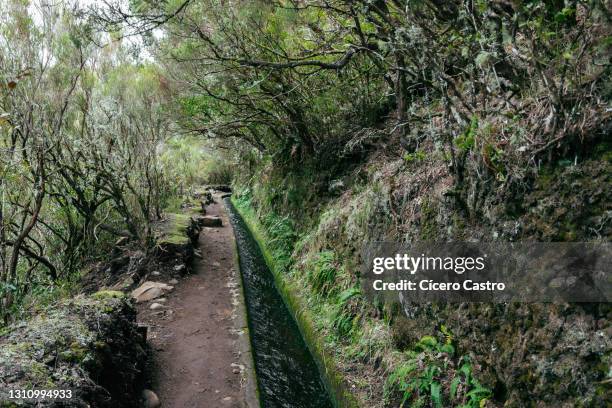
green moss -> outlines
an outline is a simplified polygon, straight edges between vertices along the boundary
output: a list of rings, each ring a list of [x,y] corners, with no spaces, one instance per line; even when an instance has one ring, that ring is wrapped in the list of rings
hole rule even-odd
[[[191,218],[189,215],[176,213],[174,214],[169,214],[168,219],[162,229],[160,238],[158,239],[158,243],[163,245],[165,243],[175,245],[187,245],[191,242],[188,236],[188,229],[191,223]]]
[[[115,291],[100,291],[90,297],[78,297],[74,299],[64,301],[57,305],[52,306],[28,322],[22,323],[13,329],[5,339],[0,355],[0,372],[5,367],[16,364],[20,367],[25,376],[24,381],[38,388],[42,386],[48,387],[53,385],[49,366],[45,362],[49,359],[57,358],[58,362],[80,365],[92,358],[93,343],[97,334],[88,327],[84,320],[86,315],[96,319],[109,309],[116,310],[117,305],[121,303],[117,299],[126,297],[123,293]]]
[[[438,236],[438,226],[436,221],[437,209],[435,205],[426,200],[424,200],[421,205],[421,214],[420,221],[421,225],[420,232],[421,239],[426,241],[433,240]]]
[[[266,262],[273,274],[277,288],[287,306],[297,323],[301,333],[317,364],[324,380],[326,387],[330,393],[335,406],[347,408],[365,406],[364,402],[360,403],[357,399],[347,388],[345,379],[336,365],[336,360],[325,348],[323,341],[318,335],[315,324],[315,319],[307,306],[308,302],[300,293],[299,288],[287,280],[287,276],[277,262],[270,249],[266,244],[267,240],[267,235],[262,226],[258,223],[256,215],[252,208],[243,202],[239,202],[232,195],[232,202],[244,220],[254,238],[258,244]]]
[[[73,361],[78,362],[78,363],[82,362],[88,357],[89,353],[89,349],[83,345],[78,342],[74,341],[70,346],[70,351],[72,354]]]
[[[158,242],[161,244],[165,244],[164,243],[176,245],[186,245],[189,243],[189,239],[187,237],[178,235],[170,235],[172,236],[167,236],[162,239],[161,238]]]
[[[39,362],[30,360],[29,363],[31,364],[27,368],[28,373],[30,382],[33,387],[41,388],[42,387],[47,387],[51,388],[55,386],[55,382],[53,380],[49,371],[48,366]]]
[[[112,298],[123,299],[127,296],[123,292],[119,291],[109,290],[103,290],[97,292],[92,295],[92,299],[93,298],[97,300],[103,300]]]
[[[23,374],[23,383],[27,383],[31,388],[52,387],[55,385],[48,366],[34,359],[33,354],[43,349],[42,343],[34,347],[29,343],[22,342],[15,344],[3,344],[0,354],[0,373],[3,367],[11,367],[18,368],[19,372]]]

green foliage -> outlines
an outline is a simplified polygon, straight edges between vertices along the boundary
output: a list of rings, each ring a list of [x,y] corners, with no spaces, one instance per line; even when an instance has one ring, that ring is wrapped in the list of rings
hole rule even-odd
[[[410,163],[418,163],[422,161],[427,157],[426,153],[420,150],[418,150],[412,153],[406,153],[403,158],[405,162]]]
[[[294,229],[292,221],[287,217],[281,217],[271,212],[266,214],[261,219],[262,224],[267,234],[268,239],[267,243],[275,259],[280,270],[289,271],[292,260],[291,256],[298,237]],[[234,200],[236,206],[247,210],[252,208],[252,194],[250,190],[246,189],[237,194]]]
[[[337,264],[334,252],[332,251],[321,251],[316,258],[308,267],[308,280],[316,294],[329,295],[331,291],[335,289],[335,281],[337,273]]]
[[[228,185],[232,183],[234,174],[234,163],[222,158],[210,158],[204,162],[204,167],[201,171],[206,184],[217,184]]]
[[[213,107],[214,101],[210,98],[203,96],[191,96],[180,99],[178,102],[181,106],[185,115],[192,117],[199,115],[204,115],[211,112],[210,108]]]
[[[475,143],[476,133],[478,129],[478,117],[474,115],[471,120],[470,125],[465,131],[462,135],[458,136],[454,141],[455,145],[462,151],[469,151],[474,147]]]
[[[355,311],[355,300],[359,300],[361,293],[360,288],[349,288],[338,295],[335,305],[336,310],[334,314],[333,322],[333,326],[336,336],[341,339],[354,333],[358,326],[361,315]]]
[[[424,336],[409,350],[405,352],[407,360],[399,364],[387,377],[384,388],[385,401],[390,402],[398,397],[400,406],[429,406],[440,407],[455,406],[463,408],[478,408],[484,406],[492,394],[491,390],[484,387],[472,376],[472,368],[467,356],[456,357],[454,348],[452,344],[452,333],[443,325],[441,330],[447,340],[441,344],[434,336]],[[441,387],[443,383],[450,383],[449,388]]]
[[[210,151],[201,140],[191,137],[176,136],[168,140],[165,145],[165,149],[161,155],[160,160],[163,166],[165,174],[169,182],[173,189],[169,195],[183,195],[190,192],[199,185],[204,184],[230,184],[233,175],[231,167],[223,158],[211,154]]]
[[[150,243],[151,223],[160,218],[163,203],[175,193],[170,170],[163,166],[160,153],[171,134],[168,84],[159,65],[135,60],[125,45],[118,41],[101,53],[96,43],[102,39],[91,26],[91,20],[76,3],[60,2],[32,8],[27,1],[10,0],[0,4],[0,43],[2,58],[0,72],[0,241],[0,301],[5,307],[0,318],[4,320],[34,306],[70,294],[84,264],[107,256],[117,235],[129,235],[145,244]]]

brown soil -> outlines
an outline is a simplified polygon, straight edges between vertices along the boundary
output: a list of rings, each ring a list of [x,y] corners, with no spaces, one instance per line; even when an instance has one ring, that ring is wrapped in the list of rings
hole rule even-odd
[[[175,277],[179,282],[168,296],[163,309],[151,311],[148,307],[156,300],[139,305],[139,320],[149,326],[148,339],[153,348],[154,372],[153,389],[159,397],[163,408],[210,407],[246,407],[244,358],[241,354],[244,333],[236,323],[241,319],[239,305],[241,293],[237,281],[237,274],[234,255],[233,232],[220,198],[215,196],[216,202],[207,207],[207,214],[221,216],[224,226],[217,228],[203,228],[199,238],[199,248],[203,258],[196,257],[193,267],[194,273],[181,278],[166,271],[151,279],[166,282]]]

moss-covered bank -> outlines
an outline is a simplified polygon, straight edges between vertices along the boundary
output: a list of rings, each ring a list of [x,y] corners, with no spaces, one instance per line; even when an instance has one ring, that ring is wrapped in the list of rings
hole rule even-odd
[[[304,166],[290,170],[268,163],[258,169],[258,174],[235,189],[236,206],[248,209],[265,233],[266,243],[283,281],[302,297],[301,304],[312,318],[312,330],[350,386],[349,390],[372,407],[423,406],[548,406],[605,406],[610,400],[611,359],[610,318],[612,312],[609,304],[442,304],[414,305],[404,299],[394,304],[373,304],[362,297],[359,279],[360,252],[364,242],[379,241],[596,241],[608,240],[611,234],[612,194],[609,188],[612,167],[607,143],[594,146],[590,155],[572,161],[560,160],[536,168],[517,184],[485,188],[477,176],[467,175],[460,198],[453,188],[453,177],[442,154],[434,144],[422,144],[418,161],[396,156],[392,148],[374,154],[356,170],[351,170],[343,179],[338,191],[326,189],[326,173]]]
[[[121,291],[102,291],[89,296],[80,296],[54,304],[30,320],[16,324],[8,328],[8,333],[0,337],[0,407],[31,406],[58,406],[59,402],[51,400],[29,401],[9,399],[8,390],[36,389],[40,390],[57,389],[72,390],[72,398],[64,403],[69,406],[122,407],[133,407],[139,404],[141,377],[146,359],[145,339],[135,324],[136,312],[131,302]]]
[[[295,286],[287,279],[282,268],[276,260],[267,244],[269,238],[252,209],[232,199],[232,203],[241,215],[259,246],[266,262],[273,274],[277,288],[292,315],[296,321],[303,337],[315,359],[335,406],[349,408],[353,407],[368,406],[363,402],[359,401],[348,389],[348,385],[337,367],[333,355],[327,350],[313,328],[313,317],[309,311],[304,299]]]
[[[237,276],[236,281],[239,288],[239,301],[236,306],[237,310],[237,317],[235,320],[235,328],[241,333],[240,338],[241,362],[245,367],[245,383],[247,407],[254,408],[260,405],[260,391],[258,386],[255,368],[255,363],[250,341],[250,336],[248,321],[248,314],[245,302],[246,297],[242,280],[240,277],[240,265],[238,247],[235,237],[232,234],[233,260],[234,266]]]

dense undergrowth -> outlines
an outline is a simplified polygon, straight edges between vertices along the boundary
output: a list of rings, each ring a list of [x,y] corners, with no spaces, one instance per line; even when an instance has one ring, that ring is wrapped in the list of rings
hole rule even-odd
[[[437,171],[430,156],[419,163],[400,157],[383,162],[376,155],[362,167],[369,181],[357,181],[335,194],[317,192],[316,175],[306,172],[298,183],[296,174],[274,173],[272,166],[264,167],[256,180],[265,179],[266,183],[254,182],[238,191],[237,205],[255,212],[267,234],[267,242],[287,281],[299,288],[314,319],[314,328],[365,404],[395,406],[403,402],[412,406],[496,406],[504,403],[522,405],[535,400],[554,406],[558,404],[591,406],[604,402],[610,345],[604,334],[610,311],[608,305],[431,305],[424,307],[407,303],[391,305],[372,304],[362,296],[359,279],[359,253],[363,242],[384,239],[409,240],[479,239],[598,240],[608,235],[610,192],[600,187],[609,183],[611,164],[604,144],[596,148],[591,158],[572,166],[563,162],[542,169],[520,204],[490,204],[486,210],[490,215],[477,219],[458,211],[454,201],[446,199],[443,190],[429,184],[428,172]],[[402,192],[402,188],[417,189],[418,193],[391,210],[394,198]],[[521,351],[520,337],[529,338],[532,344],[528,353]],[[295,195],[305,197],[297,206],[289,200]],[[558,210],[565,207],[573,208],[571,212]],[[310,191],[299,193],[301,187]]]
[[[332,250],[305,252],[304,248],[313,244],[316,232],[299,236],[288,218],[271,213],[258,217],[254,210],[250,190],[239,192],[234,204],[251,218],[260,220],[266,247],[270,250],[275,267],[283,276],[284,283],[296,289],[306,304],[315,336],[322,340],[324,352],[333,359],[333,365],[338,367],[353,392],[357,392],[361,404],[365,406],[379,406],[409,403],[413,406],[433,405],[439,407],[450,404],[471,407],[485,406],[487,399],[492,396],[492,391],[480,384],[472,374],[472,364],[468,355],[460,355],[456,352],[452,333],[443,325],[431,335],[424,335],[413,344],[404,337],[405,333],[401,333],[394,339],[391,324],[397,320],[404,321],[397,311],[378,305],[371,305],[362,296],[358,278],[338,259]],[[385,380],[381,382],[379,378],[382,373]],[[402,343],[403,347],[398,348],[396,343]]]

